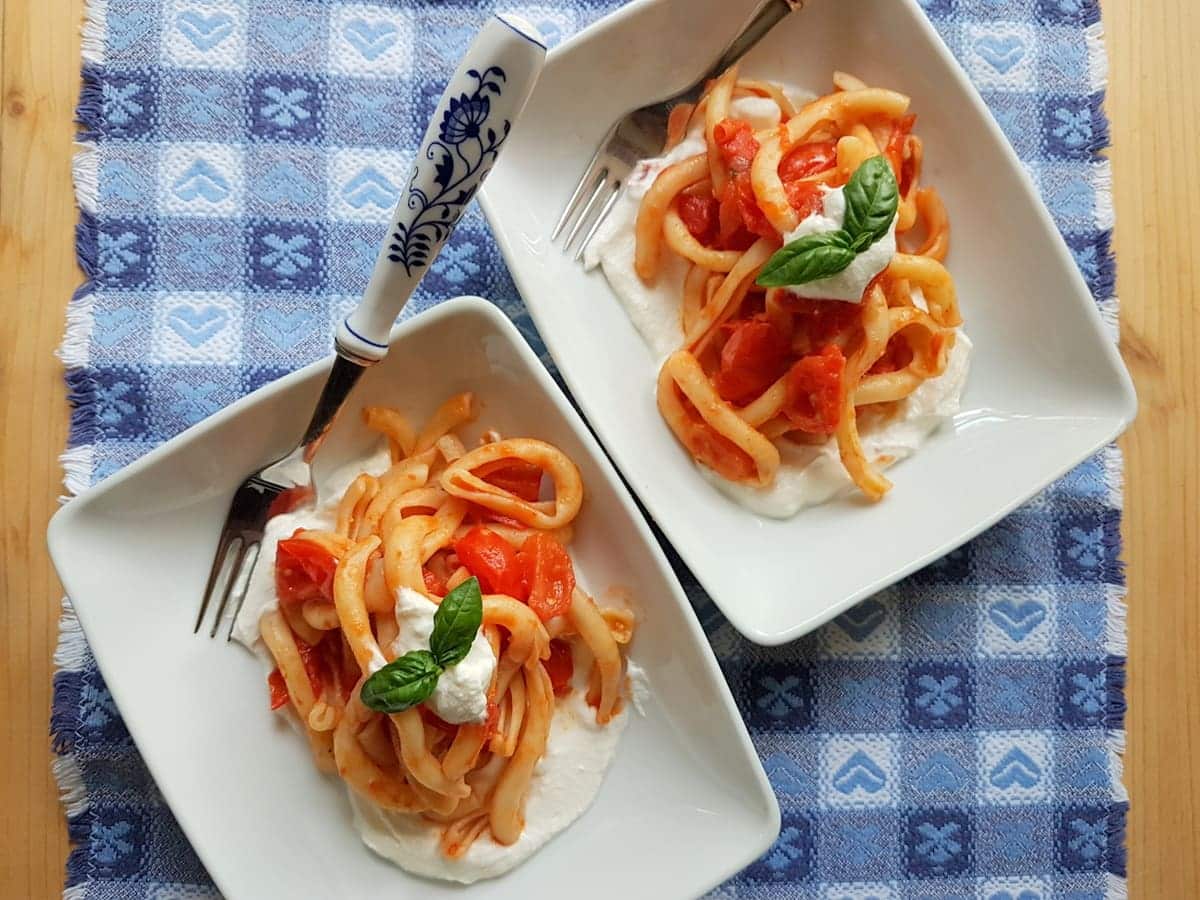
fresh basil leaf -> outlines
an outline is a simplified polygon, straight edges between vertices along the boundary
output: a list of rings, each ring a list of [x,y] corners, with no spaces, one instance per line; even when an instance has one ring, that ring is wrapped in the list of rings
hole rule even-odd
[[[864,235],[870,236],[867,246],[883,237],[889,229],[898,207],[898,187],[889,164],[883,156],[876,156],[867,160],[860,165],[844,188],[846,206],[843,228],[854,242]]]
[[[424,650],[413,650],[405,654],[373,673],[364,683],[360,692],[360,698],[364,705],[373,710],[389,714],[401,712],[423,702],[433,693],[442,670],[431,652]]]
[[[832,276],[846,269],[854,260],[856,253],[850,246],[849,236],[842,230],[808,235],[791,242],[776,252],[766,264],[756,280],[758,286],[769,287],[797,285]]]
[[[460,662],[468,653],[482,622],[482,600],[478,578],[472,577],[447,594],[442,600],[434,616],[430,645],[433,656],[441,667],[447,668]]]
[[[864,252],[875,240],[873,236],[869,233],[861,233],[850,242],[850,247],[856,254]]]

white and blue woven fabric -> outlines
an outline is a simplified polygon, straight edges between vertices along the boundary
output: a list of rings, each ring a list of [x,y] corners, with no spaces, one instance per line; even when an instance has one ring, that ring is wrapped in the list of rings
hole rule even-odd
[[[74,164],[79,206],[78,255],[88,277],[71,304],[63,353],[74,409],[66,464],[68,489],[77,492],[251,390],[330,351],[334,324],[361,293],[413,151],[447,78],[492,4],[425,0],[91,0],[84,33],[81,150]],[[1119,552],[1120,458],[1110,447],[969,544],[793,645],[767,650],[740,640],[681,566],[679,571],[715,648],[783,808],[782,833],[768,853],[716,892],[723,897],[1077,899],[1123,896],[1125,795],[1120,783],[1125,637]],[[1108,163],[1098,154],[1108,139],[1102,100],[1105,66],[1097,0],[922,0],[928,15],[975,82],[1038,185],[1108,321],[1115,321]],[[188,898],[216,894],[140,759],[67,605],[51,725],[74,848],[66,868],[67,895],[73,898]],[[543,348],[481,216],[472,208],[430,272],[407,314],[463,292],[492,298]],[[619,5],[613,0],[516,0],[503,6],[530,19],[554,43]]]

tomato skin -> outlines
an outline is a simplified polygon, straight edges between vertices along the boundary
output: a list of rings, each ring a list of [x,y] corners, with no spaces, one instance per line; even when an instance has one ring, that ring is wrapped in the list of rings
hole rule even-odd
[[[721,198],[722,212],[722,223],[740,221],[741,226],[751,235],[769,238],[778,238],[778,233],[757,204],[749,172],[735,174],[727,183]],[[724,226],[722,230],[723,235],[727,230]],[[735,246],[727,249],[737,249]]]
[[[730,334],[721,351],[720,368],[713,379],[719,395],[729,402],[743,404],[755,398],[783,374],[789,347],[786,338],[768,319],[757,317],[730,325]]]
[[[714,129],[713,136],[723,160],[730,170],[735,173],[741,173],[748,170],[760,146],[754,135],[754,131],[749,122],[740,119],[726,118],[717,123]]]
[[[678,205],[678,213],[690,233],[701,243],[708,245],[716,238],[718,229],[719,204],[715,198],[696,195],[685,195],[680,198]]]
[[[297,535],[302,534],[299,529],[293,537],[278,542],[276,551],[275,572],[276,593],[282,604],[299,604],[312,599],[332,601],[333,597],[332,583],[337,562],[335,557],[322,547]]]
[[[270,693],[270,709],[276,710],[288,703],[290,699],[285,680],[280,670],[276,667],[270,673],[267,679]]]
[[[695,459],[712,469],[726,479],[737,482],[744,482],[753,479],[758,472],[752,458],[730,440],[703,421],[695,421],[688,424],[688,430],[681,440]]]
[[[503,489],[528,502],[533,502],[539,500],[540,488],[543,474],[541,468],[534,464],[518,460],[514,460],[503,468],[489,473],[483,478],[487,483]]]
[[[796,429],[812,434],[827,435],[835,432],[840,420],[842,396],[842,377],[845,367],[845,359],[839,347],[830,344],[817,353],[806,356],[796,362],[789,371],[786,384],[786,397],[783,410]]]
[[[447,586],[444,580],[428,569],[423,569],[423,580],[427,591],[437,596],[444,596],[447,592]]]
[[[483,593],[501,593],[523,600],[526,595],[522,569],[517,558],[517,551],[502,537],[484,526],[475,526],[453,545],[460,562],[478,579]]]
[[[835,140],[802,143],[794,147],[783,156],[778,169],[779,178],[785,183],[812,176],[833,168],[836,163],[837,153],[837,144]]]
[[[518,555],[528,591],[527,603],[543,622],[567,612],[576,583],[573,567],[570,557],[560,543],[550,535],[538,531],[526,539]]]
[[[570,691],[574,672],[572,651],[569,643],[559,639],[555,639],[550,642],[550,657],[542,662],[551,681],[553,691],[556,696],[562,696]]]
[[[789,205],[793,208],[801,219],[822,211],[824,202],[824,193],[816,182],[800,181],[784,182],[784,189],[789,201]]]

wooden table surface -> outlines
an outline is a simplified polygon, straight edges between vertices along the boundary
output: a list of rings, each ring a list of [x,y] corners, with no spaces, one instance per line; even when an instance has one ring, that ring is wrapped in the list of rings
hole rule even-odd
[[[1141,409],[1136,423],[1120,444],[1126,453],[1125,556],[1129,581],[1130,635],[1128,743],[1125,776],[1133,801],[1128,837],[1132,896],[1168,900],[1200,896],[1200,533],[1200,403],[1200,295],[1194,242],[1200,242],[1200,159],[1195,138],[1200,127],[1200,9],[1189,0],[1108,0],[1103,7],[1111,69],[1108,105],[1113,137],[1122,351],[1137,383]],[[0,386],[0,510],[3,516],[0,612],[0,695],[4,711],[0,742],[0,898],[45,898],[60,895],[67,842],[50,763],[47,733],[60,589],[45,552],[44,533],[62,487],[57,455],[64,445],[68,420],[60,365],[53,354],[62,334],[64,304],[81,279],[73,257],[74,202],[70,178],[74,106],[78,92],[80,0],[2,0],[2,118],[0,122]]]

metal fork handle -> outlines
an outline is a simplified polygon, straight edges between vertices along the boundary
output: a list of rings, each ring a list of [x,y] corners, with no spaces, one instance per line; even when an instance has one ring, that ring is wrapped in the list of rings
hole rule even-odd
[[[735,63],[751,49],[777,24],[791,12],[801,10],[808,0],[767,0],[722,53],[715,64],[705,74],[697,85],[697,90],[702,90],[705,82],[718,76]]]

